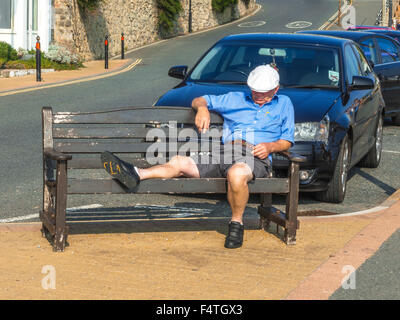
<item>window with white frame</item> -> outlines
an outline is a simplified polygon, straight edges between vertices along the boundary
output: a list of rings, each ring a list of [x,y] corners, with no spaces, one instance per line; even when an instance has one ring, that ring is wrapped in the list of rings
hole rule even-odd
[[[11,29],[12,13],[12,0],[0,0],[0,29]]]

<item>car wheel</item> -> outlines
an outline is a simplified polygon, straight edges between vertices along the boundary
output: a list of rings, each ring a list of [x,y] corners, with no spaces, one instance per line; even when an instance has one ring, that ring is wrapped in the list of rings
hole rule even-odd
[[[339,203],[343,201],[345,197],[347,181],[347,177],[350,165],[350,158],[351,154],[350,149],[350,144],[347,134],[342,142],[337,162],[335,167],[333,176],[328,188],[326,191],[318,192],[316,194],[316,198],[321,201],[335,203]]]
[[[392,121],[395,125],[399,125],[400,127],[400,115],[396,115],[398,116],[393,116],[391,117]]]
[[[375,135],[375,143],[374,145],[364,158],[359,162],[359,166],[370,168],[377,168],[379,165],[381,159],[383,136],[383,119],[382,115],[380,115],[378,121],[376,130]]]

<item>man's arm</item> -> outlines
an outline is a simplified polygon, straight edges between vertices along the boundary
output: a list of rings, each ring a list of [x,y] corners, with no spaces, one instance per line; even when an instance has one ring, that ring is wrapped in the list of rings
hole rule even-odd
[[[210,114],[207,105],[207,101],[202,97],[197,97],[199,98],[195,98],[192,102],[192,108],[196,111],[195,124],[199,131],[204,133],[209,129],[210,121]]]
[[[270,153],[271,153],[288,150],[291,146],[291,142],[281,139],[274,142],[262,143],[256,145],[253,149],[252,154],[257,157],[261,159],[264,159],[268,157]]]

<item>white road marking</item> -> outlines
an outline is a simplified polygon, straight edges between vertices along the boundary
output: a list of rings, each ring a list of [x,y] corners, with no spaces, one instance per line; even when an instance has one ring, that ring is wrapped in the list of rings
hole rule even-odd
[[[249,21],[251,22],[246,22],[239,24],[238,23],[238,27],[258,27],[263,25],[266,24],[266,21]]]
[[[23,216],[13,217],[4,219],[0,219],[0,223],[9,223],[11,222],[22,221],[37,218],[39,217],[39,214],[37,212],[36,214],[32,214]],[[103,207],[103,205],[99,204],[92,204],[90,205],[81,206],[75,207],[67,208],[67,212],[73,212],[78,210],[91,209]]]
[[[0,223],[8,223],[18,221],[26,220],[36,218],[40,217],[39,216],[39,214],[30,214],[30,215],[15,217],[3,219],[0,219]]]
[[[313,24],[311,22],[305,21],[297,21],[293,22],[286,24],[286,28],[296,29],[300,29],[309,27]]]
[[[67,208],[67,212],[72,212],[80,210],[91,209],[100,208],[104,206],[100,204],[90,204],[92,205],[87,205],[75,207]]]
[[[399,154],[400,154],[400,151],[396,151],[386,150],[382,150],[382,152],[392,153]]]

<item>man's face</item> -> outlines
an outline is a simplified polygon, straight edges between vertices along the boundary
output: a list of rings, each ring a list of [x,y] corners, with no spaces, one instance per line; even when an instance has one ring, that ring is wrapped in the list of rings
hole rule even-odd
[[[266,92],[261,92],[251,91],[252,93],[252,98],[255,103],[261,106],[262,105],[271,101],[274,96],[278,90],[279,88],[279,86],[276,88]]]

